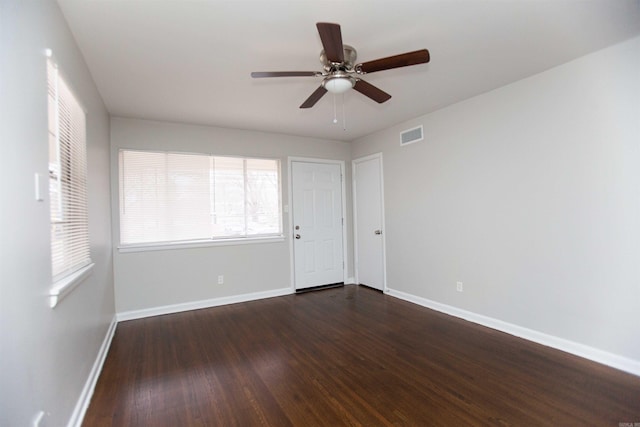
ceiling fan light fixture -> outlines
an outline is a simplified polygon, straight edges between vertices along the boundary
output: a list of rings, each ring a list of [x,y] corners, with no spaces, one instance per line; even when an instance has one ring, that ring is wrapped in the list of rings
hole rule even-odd
[[[355,86],[355,79],[347,75],[343,75],[337,74],[338,75],[329,76],[324,80],[322,84],[325,89],[331,93],[336,94],[340,94],[346,92]]]

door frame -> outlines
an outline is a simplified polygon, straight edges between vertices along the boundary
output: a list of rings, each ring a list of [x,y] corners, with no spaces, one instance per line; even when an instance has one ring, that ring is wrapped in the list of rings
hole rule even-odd
[[[285,239],[289,242],[290,260],[290,285],[292,293],[296,293],[295,274],[294,243],[293,238],[293,222],[292,218],[293,214],[293,196],[292,191],[293,185],[292,166],[292,162],[298,162],[322,164],[332,164],[340,166],[341,176],[341,188],[342,218],[343,273],[343,282],[347,284],[348,266],[347,235],[346,230],[347,223],[346,210],[345,161],[341,160],[301,157],[287,157],[288,191],[288,199],[285,211],[287,215],[288,230],[285,234]]]
[[[380,194],[381,208],[382,234],[382,255],[383,263],[382,267],[383,277],[383,292],[388,294],[386,260],[386,227],[385,212],[384,189],[383,154],[380,152],[358,158],[352,160],[352,198],[353,206],[352,210],[353,220],[353,232],[354,262],[354,273],[355,283],[359,285],[359,276],[358,241],[357,205],[356,164],[375,159],[379,159],[380,171]]]

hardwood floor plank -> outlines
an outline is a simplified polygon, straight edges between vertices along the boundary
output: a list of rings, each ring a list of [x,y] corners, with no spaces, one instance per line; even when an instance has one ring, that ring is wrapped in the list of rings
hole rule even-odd
[[[640,378],[581,358],[405,302],[361,286],[344,287],[119,323],[83,426],[374,426],[529,425],[617,425],[622,422],[640,422]]]

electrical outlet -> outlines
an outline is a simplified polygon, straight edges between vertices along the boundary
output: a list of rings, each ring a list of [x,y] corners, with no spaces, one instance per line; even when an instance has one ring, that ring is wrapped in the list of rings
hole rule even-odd
[[[224,284],[224,277],[223,275],[219,275],[218,278],[218,285],[220,285]]]
[[[463,283],[459,281],[456,284],[456,288],[458,292],[463,292]]]

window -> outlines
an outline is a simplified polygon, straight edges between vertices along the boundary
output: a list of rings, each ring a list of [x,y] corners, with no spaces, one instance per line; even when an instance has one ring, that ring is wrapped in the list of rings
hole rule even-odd
[[[78,272],[91,264],[89,244],[87,197],[86,128],[85,112],[65,82],[60,76],[55,64],[49,59],[47,66],[48,94],[49,160],[49,180],[52,268],[53,281],[58,284],[68,281],[63,285],[69,287],[68,278],[76,276]],[[59,285],[56,290],[52,291],[52,296],[57,295],[61,289]]]
[[[156,244],[260,238],[282,236],[282,223],[280,207],[280,162],[275,159],[257,159],[168,152],[121,150],[119,154],[120,240],[123,246],[147,246]]]

